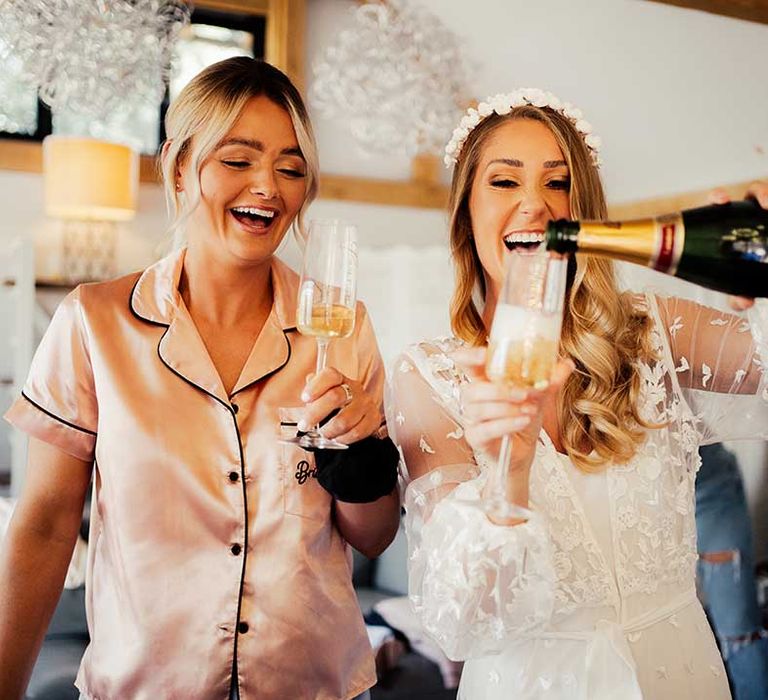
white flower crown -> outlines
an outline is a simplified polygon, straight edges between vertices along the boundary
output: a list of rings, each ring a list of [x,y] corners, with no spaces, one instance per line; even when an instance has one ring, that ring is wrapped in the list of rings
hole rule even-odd
[[[597,167],[601,164],[599,153],[601,138],[592,132],[592,127],[582,116],[582,112],[571,104],[562,102],[552,93],[536,88],[522,88],[509,93],[501,93],[480,102],[476,108],[469,108],[452,135],[446,147],[444,160],[446,167],[450,167],[456,163],[469,133],[482,121],[492,114],[507,115],[513,108],[529,105],[541,108],[548,107],[566,117],[582,137],[591,155],[593,164]]]

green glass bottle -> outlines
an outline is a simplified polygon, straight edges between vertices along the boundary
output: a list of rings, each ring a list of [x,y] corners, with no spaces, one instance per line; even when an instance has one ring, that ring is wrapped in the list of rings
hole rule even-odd
[[[557,220],[549,223],[546,235],[547,248],[562,253],[580,253],[613,258],[647,266],[664,273],[725,293],[751,297],[768,297],[768,213],[753,199],[703,207],[657,217],[619,222],[610,222]]]

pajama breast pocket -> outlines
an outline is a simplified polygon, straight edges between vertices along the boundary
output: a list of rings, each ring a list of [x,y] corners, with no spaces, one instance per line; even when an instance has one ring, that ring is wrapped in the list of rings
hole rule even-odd
[[[280,443],[280,462],[284,509],[287,514],[298,516],[314,520],[325,521],[330,518],[332,497],[317,481],[314,456],[296,444]],[[279,408],[280,426],[280,436],[283,440],[295,437],[298,429],[297,424],[303,413],[303,407]]]

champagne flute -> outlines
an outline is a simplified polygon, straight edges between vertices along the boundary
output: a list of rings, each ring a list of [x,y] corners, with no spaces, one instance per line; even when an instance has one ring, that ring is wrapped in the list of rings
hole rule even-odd
[[[315,220],[310,223],[303,260],[299,291],[297,318],[297,328],[301,334],[314,337],[317,343],[316,375],[325,368],[328,346],[332,339],[349,337],[353,332],[355,320],[357,263],[356,229],[354,225],[338,220]],[[307,449],[347,449],[347,445],[322,436],[317,425],[292,441]]]
[[[493,382],[520,389],[542,389],[548,385],[558,358],[561,326],[566,283],[567,258],[551,257],[542,247],[535,250],[512,251],[507,254],[505,279],[495,311],[490,334],[485,369],[487,377]],[[487,514],[496,522],[511,523],[527,520],[526,511],[510,501],[508,494],[508,467],[512,454],[511,436],[505,435],[502,440],[496,471],[488,477],[493,479],[491,496],[486,498],[483,507]]]

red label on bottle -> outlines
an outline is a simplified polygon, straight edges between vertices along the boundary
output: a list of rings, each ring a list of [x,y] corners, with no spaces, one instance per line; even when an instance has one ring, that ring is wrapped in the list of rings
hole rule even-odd
[[[654,268],[661,272],[667,273],[675,263],[675,242],[677,227],[674,222],[661,223],[660,230],[660,234],[659,247],[656,262]]]

